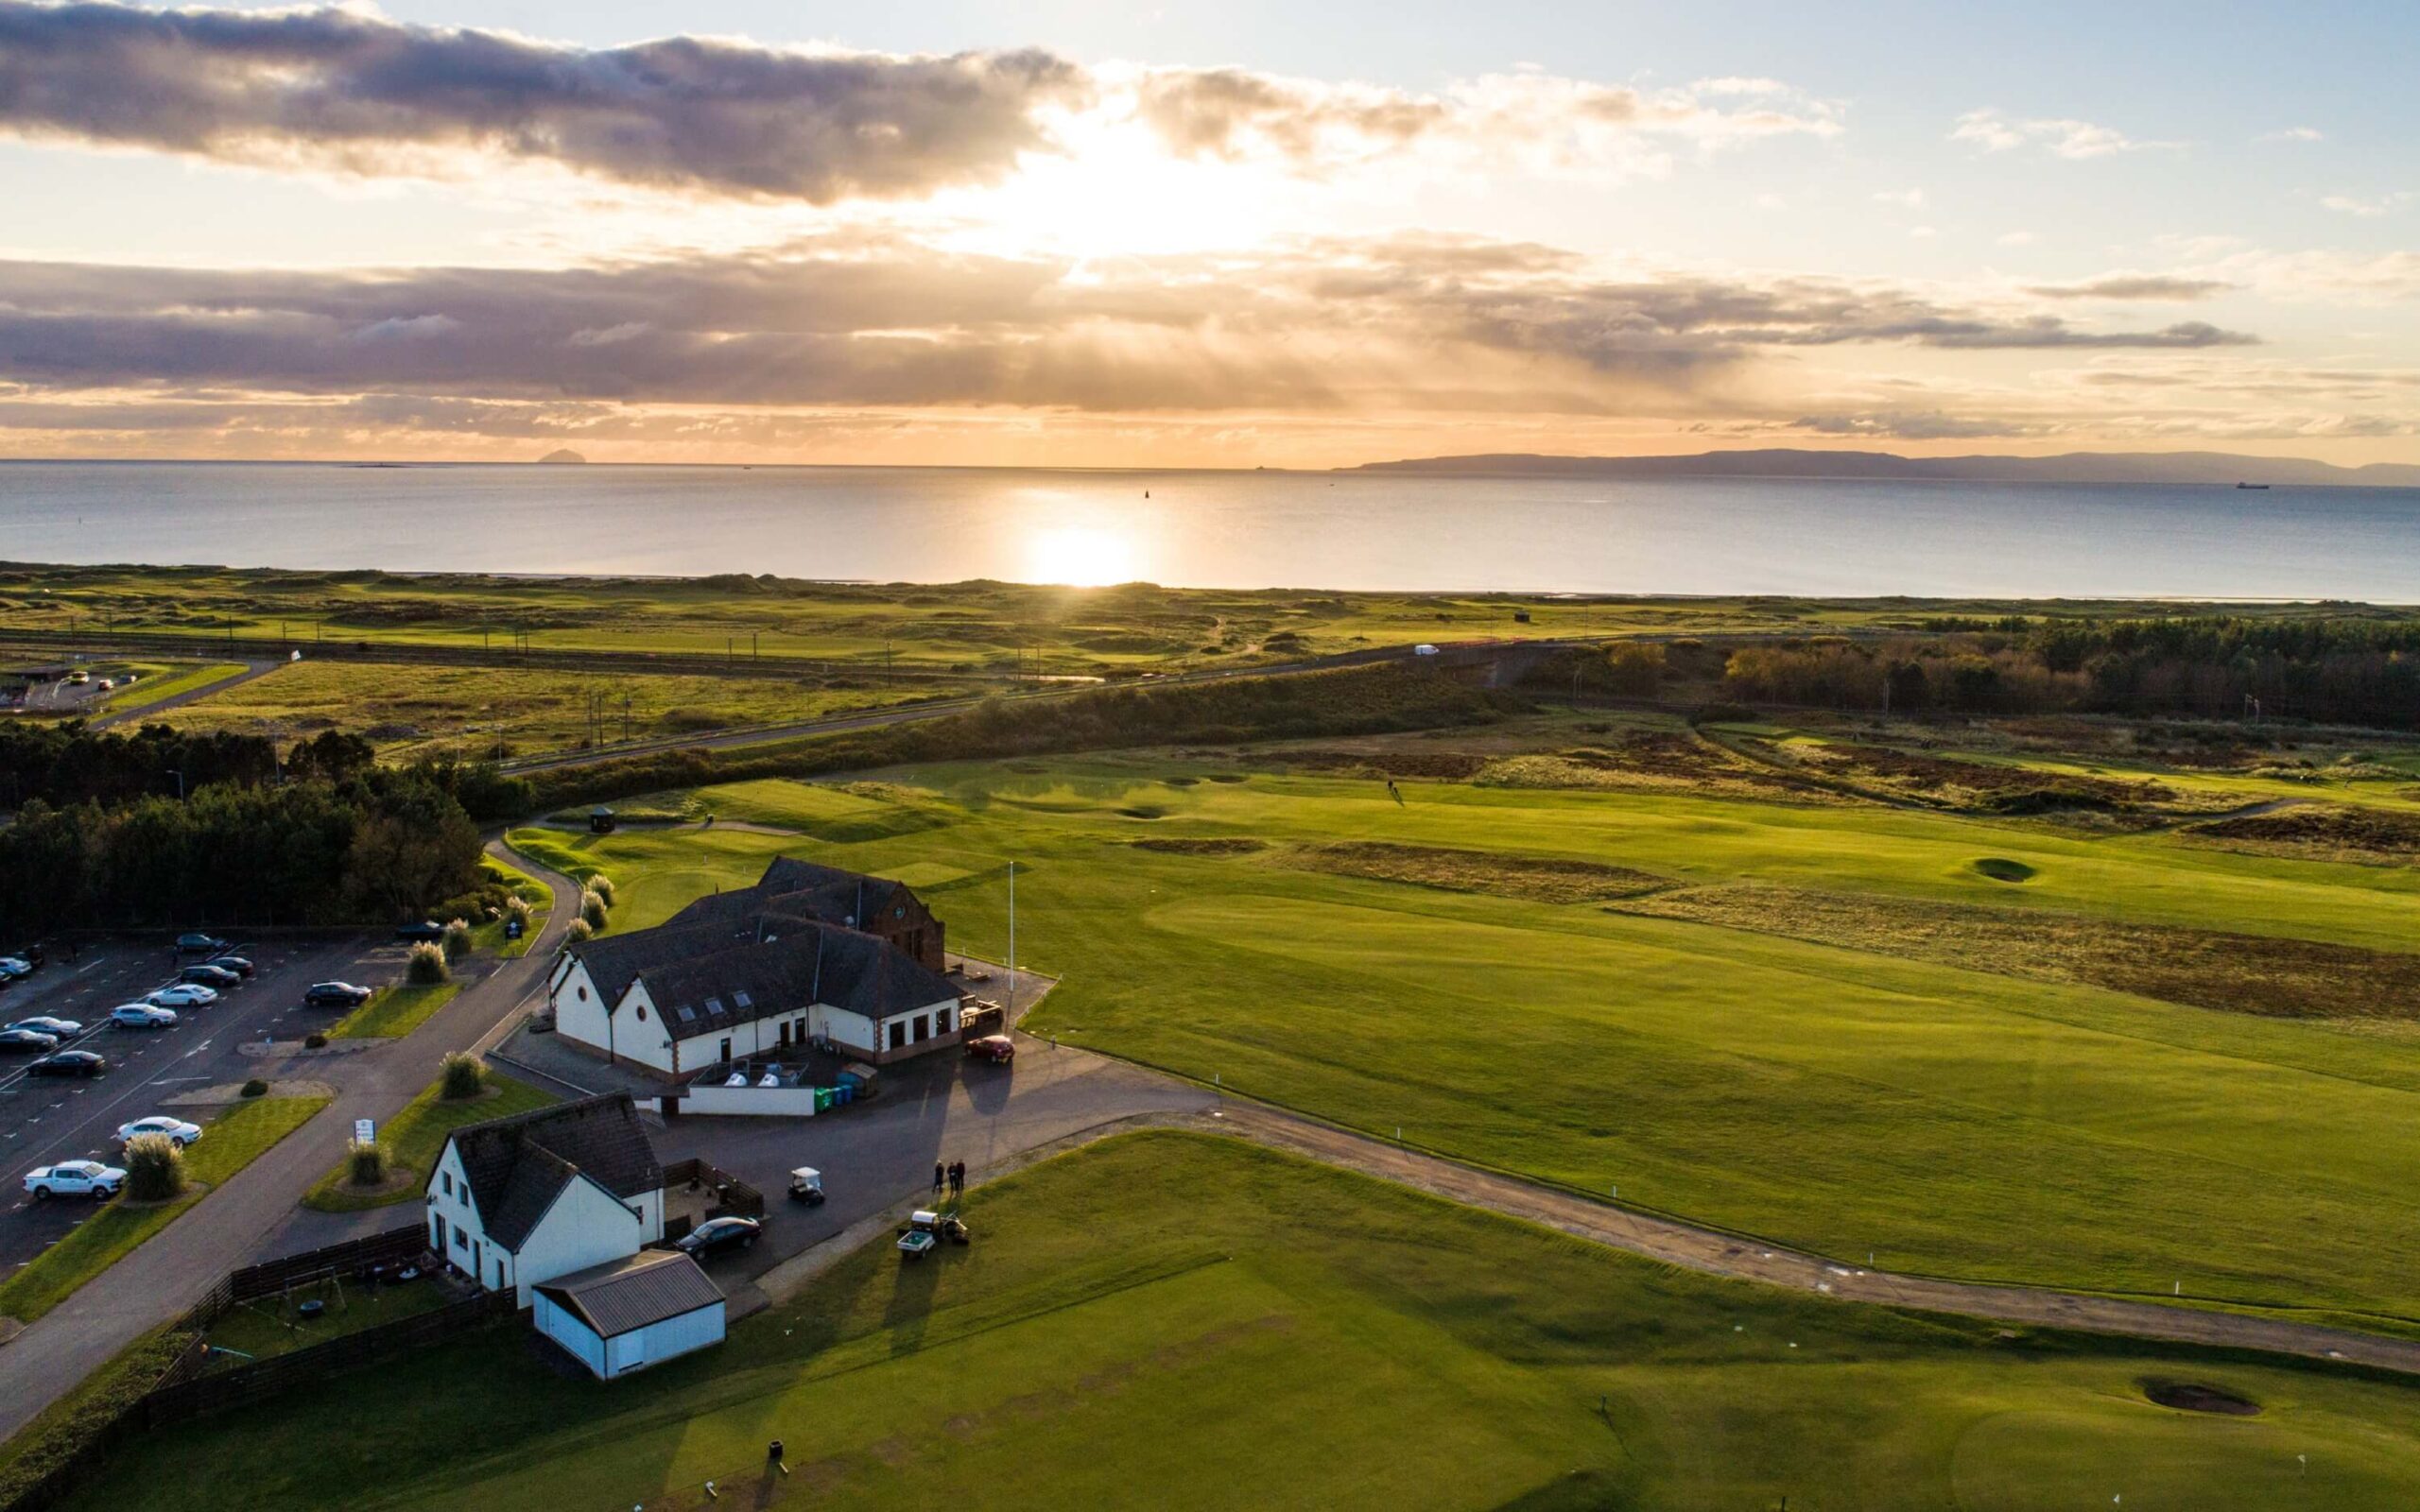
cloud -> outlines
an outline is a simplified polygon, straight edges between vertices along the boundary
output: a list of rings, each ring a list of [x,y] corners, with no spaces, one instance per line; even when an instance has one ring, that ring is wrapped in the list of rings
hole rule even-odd
[[[1722,408],[1776,355],[1830,347],[1912,347],[1938,351],[2196,350],[2249,344],[2255,337],[2195,321],[2139,331],[2084,326],[2026,309],[1958,305],[1906,289],[1816,279],[1606,278],[1565,251],[1527,244],[1431,236],[1288,243],[1259,252],[1125,260],[1114,266],[953,253],[901,238],[833,234],[777,250],[552,270],[458,268],[356,272],[226,271],[0,263],[0,379],[56,395],[127,389],[155,396],[414,394],[449,400],[742,406],[1004,406],[1094,413],[1407,410],[1610,415],[1650,405]]]
[[[1888,410],[1804,416],[1789,422],[1787,428],[1824,436],[1904,440],[1940,440],[2014,437],[2039,434],[2045,428],[2037,423],[2003,418],[1952,416],[1938,410],[1912,411]]]
[[[2116,129],[2070,118],[2040,119],[2012,119],[1996,109],[1979,109],[1958,117],[1948,139],[1971,144],[1987,152],[2008,152],[2030,145],[2040,146],[2054,156],[2070,160],[2084,160],[2149,150],[2174,150],[2185,146],[2179,142],[2135,140]]]
[[[1895,205],[1911,209],[1921,207],[1926,201],[1926,192],[1920,188],[1910,188],[1905,190],[1877,192],[1872,197],[1876,202]]]
[[[599,50],[553,45],[500,32],[409,26],[354,9],[150,10],[114,4],[0,2],[0,130],[251,163],[313,162],[372,172],[464,151],[552,162],[585,174],[644,186],[827,202],[853,196],[904,197],[1004,178],[1022,152],[1047,147],[1040,113],[1087,97],[1091,83],[1078,66],[1040,50],[931,57],[805,51],[682,36]]]
[[[1296,170],[1316,172],[1420,151],[1497,162],[1513,156],[1543,171],[1661,172],[1663,143],[1716,146],[1782,135],[1831,136],[1841,130],[1840,109],[1771,79],[1719,78],[1661,92],[1601,84],[1529,71],[1455,81],[1437,94],[1276,77],[1235,68],[1142,70],[1132,81],[1135,115],[1179,156],[1223,161],[1274,161]]]
[[[2320,203],[2325,209],[2363,218],[2381,217],[2413,199],[2411,192],[2398,191],[2365,198],[2344,195],[2329,195],[2322,198]]]
[[[2315,143],[2325,140],[2325,133],[2318,129],[2308,126],[2297,126],[2261,133],[2256,140],[2264,143]]]
[[[2077,284],[2031,285],[2026,292],[2044,298],[2066,300],[2086,299],[2123,301],[2192,301],[2209,298],[2235,287],[2224,281],[2159,275],[2113,274]]]

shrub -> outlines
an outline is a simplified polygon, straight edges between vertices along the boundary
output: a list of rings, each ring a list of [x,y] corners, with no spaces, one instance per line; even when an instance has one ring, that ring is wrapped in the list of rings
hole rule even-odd
[[[246,1081],[241,1089],[241,1096],[248,1099],[265,1096],[268,1091],[268,1084],[266,1080],[255,1077]]]
[[[464,1100],[477,1095],[487,1085],[488,1068],[477,1056],[465,1052],[455,1052],[447,1055],[441,1064],[441,1097],[446,1100]]]
[[[526,933],[531,922],[533,908],[528,901],[516,894],[508,899],[505,906],[508,918],[521,921]]]
[[[305,1036],[303,1042],[305,1049],[324,1049],[328,1043],[328,1037],[322,1032],[315,1031]]]
[[[595,931],[585,919],[575,919],[570,923],[567,930],[568,938],[573,942],[584,941],[594,937]]]
[[[448,980],[450,973],[446,953],[441,944],[423,942],[411,947],[407,960],[406,980],[415,985],[435,985]]]
[[[375,1140],[367,1141],[356,1140],[350,1142],[348,1157],[348,1179],[356,1186],[372,1187],[383,1184],[389,1177],[389,1159],[386,1147]]]
[[[579,919],[588,925],[592,932],[602,930],[607,922],[608,902],[601,895],[593,890],[585,890],[582,895],[579,907]]]
[[[467,954],[472,947],[472,935],[470,926],[465,919],[458,918],[448,921],[444,926],[441,948],[444,959],[448,961],[457,960]]]
[[[586,889],[599,896],[609,908],[617,903],[617,892],[614,885],[610,877],[600,872],[590,875],[586,882]]]
[[[143,1201],[164,1201],[178,1196],[185,1187],[182,1152],[172,1139],[164,1134],[144,1134],[128,1143],[123,1160],[128,1173],[126,1192],[130,1198]]]

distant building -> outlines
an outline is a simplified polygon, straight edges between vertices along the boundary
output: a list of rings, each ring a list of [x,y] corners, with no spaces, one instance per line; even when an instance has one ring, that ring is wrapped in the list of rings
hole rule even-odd
[[[630,1257],[664,1236],[664,1174],[629,1093],[616,1091],[464,1126],[451,1133],[424,1188],[430,1244],[435,1253],[490,1291],[513,1290],[520,1306],[530,1306],[532,1287],[584,1268]]]
[[[905,884],[785,858],[773,861],[756,885],[699,899],[659,927],[570,944],[550,975],[549,995],[561,1037],[613,1060],[678,1077],[739,1058],[769,1057],[821,1040],[879,1063],[956,1044],[959,1034],[960,989],[942,974],[944,926]]]

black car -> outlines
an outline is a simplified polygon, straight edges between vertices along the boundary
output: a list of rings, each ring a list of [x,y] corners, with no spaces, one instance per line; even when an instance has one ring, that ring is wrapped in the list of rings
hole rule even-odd
[[[211,956],[224,954],[230,949],[229,942],[203,933],[188,933],[180,936],[175,943],[179,954]]]
[[[675,1247],[694,1258],[705,1257],[735,1249],[743,1249],[752,1246],[760,1235],[762,1226],[755,1220],[735,1216],[726,1216],[707,1220],[675,1242]]]
[[[315,984],[302,995],[306,1005],[320,1007],[352,1007],[366,1002],[373,995],[372,989],[342,982],[333,981]]]
[[[226,954],[214,957],[205,964],[232,972],[239,978],[251,978],[255,972],[255,964],[248,958],[239,955]]]
[[[59,1043],[59,1037],[36,1030],[12,1028],[0,1032],[0,1053],[14,1054],[46,1054],[56,1049]]]
[[[108,1063],[103,1056],[94,1052],[78,1050],[68,1050],[55,1053],[33,1062],[26,1068],[27,1075],[67,1077],[92,1077],[105,1070]]]
[[[235,987],[243,980],[235,971],[214,964],[204,963],[185,967],[179,973],[180,980],[184,983],[204,986],[222,990]]]
[[[442,940],[445,926],[434,921],[425,920],[400,926],[395,933],[398,939],[413,942],[438,942]]]

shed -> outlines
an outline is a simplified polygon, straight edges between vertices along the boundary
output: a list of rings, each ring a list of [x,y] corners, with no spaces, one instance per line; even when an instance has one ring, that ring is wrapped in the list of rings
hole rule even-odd
[[[607,833],[615,831],[617,821],[615,812],[610,807],[598,804],[590,811],[590,827],[593,833]]]
[[[676,1250],[648,1250],[566,1275],[533,1288],[532,1326],[579,1359],[597,1379],[610,1379],[722,1341],[726,1332],[726,1297],[692,1258]]]

